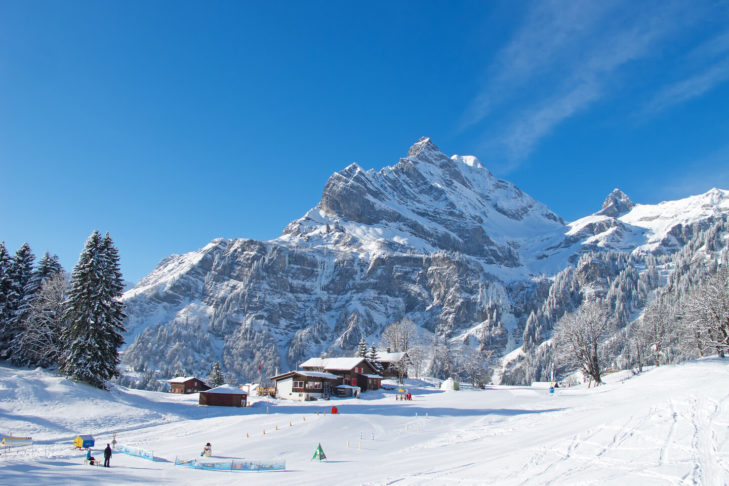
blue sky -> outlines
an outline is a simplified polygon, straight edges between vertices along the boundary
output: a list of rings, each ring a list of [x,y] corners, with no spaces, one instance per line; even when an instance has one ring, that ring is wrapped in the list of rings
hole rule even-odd
[[[0,1],[0,237],[12,253],[26,240],[38,256],[47,250],[58,254],[67,270],[74,266],[86,238],[95,229],[109,231],[119,247],[125,279],[137,281],[167,255],[194,250],[216,237],[276,238],[287,224],[317,204],[328,176],[352,162],[374,169],[395,163],[420,136],[428,135],[445,153],[474,154],[497,176],[509,180],[569,221],[594,212],[615,186],[639,203],[656,203],[729,186],[729,1],[558,1],[274,2]]]

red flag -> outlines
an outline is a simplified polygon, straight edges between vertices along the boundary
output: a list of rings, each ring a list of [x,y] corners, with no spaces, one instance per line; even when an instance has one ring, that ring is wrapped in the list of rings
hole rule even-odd
[[[258,368],[259,373],[261,370],[261,361],[259,361]]]

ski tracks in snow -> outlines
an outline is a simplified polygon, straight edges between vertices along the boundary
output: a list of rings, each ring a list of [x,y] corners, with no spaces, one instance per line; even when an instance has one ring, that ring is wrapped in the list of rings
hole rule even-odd
[[[596,483],[626,482],[634,484],[729,485],[729,393],[717,400],[711,397],[690,395],[670,399],[654,407],[642,407],[638,404],[622,404],[619,411],[584,410],[580,413],[605,413],[606,424],[579,431],[580,420],[576,418],[572,430],[565,430],[564,436],[533,450],[523,463],[523,472],[515,472],[507,482],[514,484],[534,484],[534,478],[538,476],[540,484],[562,484],[588,476],[594,477]]]
[[[725,419],[729,417],[729,394],[717,401],[710,398],[704,398],[692,397],[688,403],[686,418],[689,422],[692,429],[691,439],[693,468],[690,475],[687,479],[693,484],[710,485],[723,485],[729,483],[729,468],[726,460],[729,453],[727,446],[727,421],[716,421],[720,417]]]

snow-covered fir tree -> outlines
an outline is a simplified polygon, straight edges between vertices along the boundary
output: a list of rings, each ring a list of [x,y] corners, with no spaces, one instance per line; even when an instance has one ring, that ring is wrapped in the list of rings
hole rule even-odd
[[[28,244],[24,243],[18,250],[15,256],[10,262],[8,272],[8,286],[4,312],[6,316],[0,339],[0,358],[9,359],[12,353],[11,343],[13,338],[21,332],[21,324],[29,310],[30,303],[37,290],[37,282],[33,279],[35,258]]]
[[[208,385],[214,388],[223,385],[225,381],[222,371],[221,373],[220,363],[216,361],[213,365],[207,379],[208,381]]]
[[[9,328],[10,320],[12,313],[9,303],[11,283],[10,274],[11,258],[5,246],[4,242],[0,242],[0,350],[4,348],[4,343],[8,343],[12,337],[12,329]]]
[[[13,271],[13,285],[17,290],[19,298],[15,317],[16,325],[20,325],[27,315],[30,309],[30,305],[40,287],[40,280],[34,267],[35,256],[32,252],[28,244],[25,242],[17,252],[14,260]]]
[[[371,345],[367,358],[370,360],[376,361],[378,358],[378,353],[374,341]]]
[[[68,323],[62,335],[64,350],[60,362],[60,371],[75,380],[85,382],[100,388],[106,388],[106,381],[118,375],[117,366],[119,362],[118,348],[123,344],[123,305],[120,301],[123,284],[121,278],[118,253],[109,235],[102,239],[98,231],[94,231],[87,241],[71,276],[69,296],[66,305],[64,316]]]
[[[38,263],[36,273],[37,277],[39,280],[39,287],[45,281],[64,270],[59,261],[59,257],[56,255],[52,255],[48,252],[45,252],[43,256]]]

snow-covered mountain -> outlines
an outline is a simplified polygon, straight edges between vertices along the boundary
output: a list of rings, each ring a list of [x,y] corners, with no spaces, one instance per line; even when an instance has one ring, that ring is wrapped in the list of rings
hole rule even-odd
[[[695,223],[703,223],[704,228],[723,214],[729,214],[729,191],[713,189],[704,194],[693,196],[680,200],[663,202],[655,205],[634,204],[627,196],[616,188],[606,199],[601,210],[594,214],[571,223],[567,235],[584,245],[620,251],[633,251],[657,253],[668,253],[680,249],[693,235],[691,229]]]
[[[519,251],[522,246],[541,236],[564,231],[564,222],[544,205],[536,201],[509,182],[496,179],[475,157],[455,155],[449,158],[438,149],[429,138],[423,138],[410,148],[406,156],[395,165],[378,171],[365,171],[355,164],[333,175],[325,186],[320,204],[286,228],[278,242],[295,247],[338,246],[366,254],[451,251],[479,258],[485,263],[508,267],[520,266],[532,256],[532,252]]]
[[[501,354],[521,345],[527,320],[548,299],[554,276],[592,252],[624,251],[638,256],[675,254],[698,229],[709,226],[720,216],[729,213],[729,192],[715,189],[703,195],[652,206],[634,204],[618,189],[609,195],[599,212],[569,224],[509,182],[497,179],[473,156],[445,156],[428,138],[422,138],[397,163],[377,171],[363,169],[354,164],[333,175],[326,184],[319,204],[285,228],[281,237],[265,242],[243,239],[216,239],[198,251],[169,257],[124,295],[128,313],[125,362],[137,369],[155,369],[167,377],[175,371],[208,372],[211,363],[219,359],[227,372],[245,379],[257,376],[257,362],[262,361],[265,374],[295,366],[305,358],[326,352],[332,355],[352,352],[363,336],[368,342],[376,340],[385,325],[408,316],[426,332]]]

